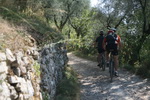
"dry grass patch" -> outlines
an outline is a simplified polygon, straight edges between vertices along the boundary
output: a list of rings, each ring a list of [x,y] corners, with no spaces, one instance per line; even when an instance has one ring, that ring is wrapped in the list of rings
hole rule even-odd
[[[30,38],[32,37],[28,35],[26,29],[22,28],[24,27],[18,26],[14,26],[14,25],[10,23],[5,20],[4,21],[1,17],[0,19],[0,50],[4,50],[5,48],[9,48],[13,51],[24,48],[27,46],[31,46],[35,45],[31,42],[35,42],[33,38]]]

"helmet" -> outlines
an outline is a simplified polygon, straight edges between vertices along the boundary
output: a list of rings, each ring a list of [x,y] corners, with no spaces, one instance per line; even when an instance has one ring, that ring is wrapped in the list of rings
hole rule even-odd
[[[110,28],[110,30],[114,30],[112,31],[116,32],[116,28]]]
[[[113,35],[114,31],[113,30],[109,30],[107,34],[111,34],[112,33]]]
[[[104,34],[103,30],[100,30],[100,35],[103,35]]]

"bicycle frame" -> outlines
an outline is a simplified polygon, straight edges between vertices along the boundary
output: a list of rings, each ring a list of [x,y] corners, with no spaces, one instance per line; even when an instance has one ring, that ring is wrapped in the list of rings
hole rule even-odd
[[[102,53],[101,60],[102,70],[105,71],[105,53]]]
[[[105,53],[103,53],[105,52],[101,53],[101,57],[99,57],[101,58],[97,57],[97,60],[100,64],[100,69],[101,67],[104,72],[105,70]]]
[[[113,56],[111,51],[110,53],[110,58],[109,67],[110,79],[111,83],[113,81],[114,69],[114,61]]]

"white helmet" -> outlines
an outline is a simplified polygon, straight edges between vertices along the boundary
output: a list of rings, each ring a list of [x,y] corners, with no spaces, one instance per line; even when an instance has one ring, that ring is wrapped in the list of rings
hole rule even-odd
[[[110,28],[110,30],[116,31],[116,28]]]

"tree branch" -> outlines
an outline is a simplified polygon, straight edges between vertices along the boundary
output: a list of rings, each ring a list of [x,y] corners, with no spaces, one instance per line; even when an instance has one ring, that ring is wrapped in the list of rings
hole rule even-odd
[[[115,28],[116,28],[120,25],[122,21],[125,17],[127,14],[126,12],[124,15],[115,26]]]
[[[56,15],[54,15],[54,20],[55,24],[58,29],[60,28],[56,19]]]
[[[147,21],[146,16],[146,0],[144,0],[144,4],[143,5],[142,0],[139,0],[142,10],[143,18],[143,34],[145,34],[146,33],[147,35],[146,30],[146,26],[147,22],[145,21]]]

